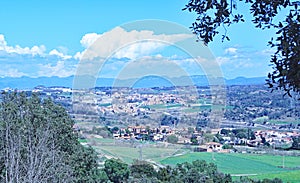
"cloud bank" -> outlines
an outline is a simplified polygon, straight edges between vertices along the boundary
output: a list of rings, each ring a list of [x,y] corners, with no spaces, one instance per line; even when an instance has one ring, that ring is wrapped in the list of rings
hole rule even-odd
[[[66,77],[71,76],[75,74],[78,63],[83,57],[88,58],[98,57],[105,58],[110,57],[102,70],[101,77],[116,77],[128,63],[135,61],[136,64],[130,64],[131,71],[148,68],[152,65],[158,69],[166,69],[169,64],[176,69],[173,63],[191,75],[204,74],[199,65],[195,64],[194,60],[178,52],[170,54],[168,49],[177,42],[185,40],[192,36],[189,34],[156,34],[155,32],[147,30],[132,30],[128,31],[120,27],[117,27],[107,32],[101,33],[86,33],[79,41],[82,46],[82,50],[79,50],[73,55],[67,53],[68,48],[64,48],[58,47],[48,51],[45,45],[37,45],[30,47],[22,47],[18,45],[10,45],[5,39],[4,35],[0,33],[0,77],[20,77],[24,76],[33,77],[53,77],[51,76]],[[272,50],[249,50],[246,48],[236,46],[224,48],[223,54],[217,56],[216,60],[223,70],[225,76],[232,78],[235,76],[251,75],[251,70],[255,70],[252,75],[259,73],[263,75],[269,70],[268,66],[261,60],[267,60]],[[204,64],[209,64],[209,61],[200,61]],[[99,45],[97,42],[105,43]],[[87,53],[88,50],[92,50],[92,52]],[[93,67],[92,62],[89,67]],[[142,39],[144,41],[137,41]]]

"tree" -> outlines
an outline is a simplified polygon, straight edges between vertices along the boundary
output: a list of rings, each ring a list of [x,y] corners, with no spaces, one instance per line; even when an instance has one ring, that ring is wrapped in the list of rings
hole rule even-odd
[[[99,172],[98,179],[97,177],[97,182],[105,183],[109,183],[110,181],[106,173],[102,168]]]
[[[223,137],[219,134],[221,133],[217,133],[215,136],[214,141],[221,143],[225,142],[224,141]]]
[[[165,182],[170,182],[172,175],[172,166],[171,168],[168,164],[166,167],[160,168],[158,172],[157,173],[157,177],[160,181]]]
[[[178,182],[195,182],[193,183],[200,182],[198,183],[205,182],[212,182],[227,183],[232,182],[231,176],[229,175],[224,175],[224,174],[217,171],[217,167],[215,164],[211,163],[207,163],[206,161],[202,160],[196,160],[191,163],[185,162],[186,163],[177,164],[175,168],[172,170],[166,171],[169,173],[165,173],[171,177],[167,180],[172,180],[173,183],[173,179],[178,180]]]
[[[252,21],[256,28],[264,30],[265,29],[276,29],[276,38],[272,38],[268,43],[269,47],[277,49],[271,57],[270,61],[273,68],[273,72],[268,74],[267,84],[273,89],[282,89],[291,97],[293,92],[300,93],[300,22],[300,8],[299,10],[300,1],[280,0],[239,0],[239,3],[249,4],[251,15],[252,13]],[[197,14],[196,20],[191,27],[192,31],[206,44],[212,41],[215,36],[220,33],[220,26],[225,30],[222,36],[222,41],[230,39],[227,33],[227,28],[236,23],[245,22],[244,17],[238,10],[238,3],[234,0],[190,0],[184,9]],[[289,12],[283,20],[275,21],[282,9],[286,9]]]
[[[198,145],[199,143],[197,139],[197,136],[192,136],[190,140],[193,146],[194,145]]]
[[[176,144],[178,141],[178,137],[175,135],[171,135],[167,136],[167,142],[169,143]]]
[[[251,182],[255,183],[268,182],[281,183],[282,181],[276,178],[272,180],[266,179],[262,181],[258,180],[257,181],[246,177],[241,177],[239,181],[233,181],[230,174],[226,174],[219,172],[216,165],[212,163],[208,163],[204,160],[196,160],[190,163],[186,162],[178,164],[173,167],[168,165],[164,167],[160,167],[157,172],[152,165],[147,162],[143,161],[135,160],[130,167],[130,174],[128,171],[128,165],[116,159],[110,159],[105,162],[105,166],[104,170],[109,179],[107,180],[105,175],[101,175],[101,182],[110,182],[108,181],[117,182],[126,182],[165,183],[169,182],[176,183],[188,182],[195,183],[203,183],[201,182],[210,183],[216,182],[219,183],[224,183],[241,182],[245,183]]]
[[[276,178],[272,180],[270,179],[264,179],[263,178],[262,183],[282,183],[283,181],[277,178]]]
[[[292,140],[293,138],[292,148],[295,149],[300,149],[300,137],[293,137]]]
[[[233,146],[228,144],[225,144],[221,147],[224,149],[233,149]]]
[[[130,171],[127,164],[122,162],[121,160],[117,159],[108,159],[110,160],[106,160],[104,166],[104,170],[106,173],[110,181],[117,183],[126,182],[126,181],[129,177]]]
[[[242,132],[238,132],[236,135],[236,137],[242,139],[243,138],[247,138],[247,137],[246,133]]]
[[[96,182],[101,176],[101,174],[99,170],[98,171],[97,155],[92,147],[86,147],[79,145],[81,146],[78,146],[76,151],[72,156],[72,161],[74,172],[75,181],[78,182]]]
[[[0,112],[0,165],[1,171],[0,182],[23,182],[27,183],[44,182],[82,182],[85,180],[97,170],[97,163],[91,163],[96,161],[94,156],[89,155],[94,151],[91,149],[87,149],[78,142],[78,136],[73,129],[74,121],[69,117],[64,108],[55,104],[49,99],[40,99],[38,95],[34,94],[30,97],[23,93],[11,92],[13,93],[6,93],[1,95]],[[89,166],[78,168],[78,162]],[[79,174],[79,172],[84,170],[85,174]],[[79,159],[83,155],[86,159]],[[88,179],[93,181],[96,179]]]
[[[153,166],[149,163],[145,161],[139,160],[135,160],[131,166],[130,167],[130,171],[132,176],[136,178],[148,177],[152,177],[156,175],[156,172]]]
[[[227,136],[232,132],[229,130],[225,129],[221,129],[221,132],[220,133],[226,136]]]
[[[214,135],[210,133],[204,133],[203,135],[203,139],[205,143],[208,142],[212,142],[214,138]]]

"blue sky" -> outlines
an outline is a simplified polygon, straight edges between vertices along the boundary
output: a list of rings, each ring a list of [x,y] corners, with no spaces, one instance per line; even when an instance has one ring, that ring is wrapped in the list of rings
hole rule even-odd
[[[66,77],[74,74],[83,52],[90,46],[93,41],[100,36],[110,32],[120,26],[129,22],[140,20],[151,19],[164,20],[177,23],[187,28],[191,25],[195,18],[194,14],[181,10],[188,1],[160,0],[143,1],[137,0],[93,1],[94,0],[85,1],[81,0],[67,1],[57,1],[59,0],[46,1],[30,0],[32,1],[10,0],[2,0],[0,4],[0,77],[16,77],[27,76],[31,77],[50,76]],[[223,74],[226,78],[234,78],[240,76],[250,77],[261,76],[266,76],[271,69],[268,65],[271,51],[266,45],[271,35],[275,32],[269,31],[259,31],[254,29],[252,24],[245,23],[245,24],[234,26],[228,31],[231,38],[230,42],[221,43],[220,37],[217,37],[213,43],[209,45],[209,49],[215,56],[222,70]],[[157,46],[157,48],[150,49],[134,50],[134,59],[148,57],[150,56],[150,59],[173,60],[185,69],[189,70],[191,75],[196,74],[202,74],[202,71],[197,72],[187,55],[180,51],[169,46],[153,45],[145,45],[146,46]],[[107,77],[112,76],[115,68],[121,66],[112,61],[106,64],[107,70]],[[133,49],[127,49],[124,59],[119,53],[118,60],[122,62],[133,60],[129,51]],[[129,34],[130,30],[125,30]]]

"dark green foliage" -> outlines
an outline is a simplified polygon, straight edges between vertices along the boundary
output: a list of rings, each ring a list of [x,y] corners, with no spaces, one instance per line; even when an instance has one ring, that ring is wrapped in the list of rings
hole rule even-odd
[[[243,138],[247,138],[247,137],[246,133],[242,132],[240,132],[236,134],[236,137],[242,139]]]
[[[176,116],[168,115],[163,115],[161,118],[161,125],[170,125],[168,126],[177,125],[179,121],[179,120]]]
[[[136,177],[134,178],[151,177],[156,176],[156,172],[153,166],[154,165],[152,165],[145,161],[139,160],[135,160],[131,166],[130,167],[131,176]]]
[[[107,127],[93,127],[92,130],[85,130],[84,133],[89,134],[96,134],[102,136],[104,138],[112,138],[113,136],[111,130],[111,129],[106,126]]]
[[[105,171],[102,169],[103,170],[99,170],[97,178],[97,182],[104,183],[109,183],[110,181]]]
[[[128,179],[128,182],[133,183],[162,183],[155,177],[146,177],[136,178],[132,177]]]
[[[110,129],[110,131],[111,133],[115,133],[119,131],[119,128],[118,127],[114,127]]]
[[[167,167],[160,168],[157,174],[157,177],[160,181],[165,182],[170,182],[172,177],[173,170],[172,169],[170,166],[165,166]]]
[[[240,180],[236,181],[233,182],[235,183],[253,183],[257,182],[247,177],[240,177]]]
[[[106,160],[104,166],[105,166],[104,170],[106,173],[110,181],[111,181],[115,183],[119,183],[124,182],[129,178],[130,171],[128,165],[122,162],[121,160],[117,159],[108,159],[110,160]]]
[[[192,136],[191,139],[192,146],[193,145],[195,145],[199,144],[196,136]]]
[[[220,133],[226,136],[228,136],[231,132],[231,130],[223,129],[222,128]]]
[[[232,182],[230,175],[224,175],[224,174],[217,171],[217,168],[215,164],[211,163],[206,163],[206,161],[202,160],[197,160],[191,163],[184,163],[176,165],[177,166],[172,169],[172,168],[168,166],[164,168],[161,168],[158,172],[158,179],[163,182],[190,182],[194,183],[211,182]]]
[[[251,140],[255,139],[255,135],[253,131],[252,130],[248,128],[249,129],[233,129],[232,131],[230,130],[224,130],[222,131],[221,129],[221,134],[224,133],[222,134],[227,134],[227,136],[231,134],[236,137],[239,138],[246,138]]]
[[[296,137],[293,137],[293,139],[292,148],[295,149],[300,150],[300,136]]]
[[[270,88],[283,89],[288,95],[292,97],[292,92],[296,92],[300,93],[300,10],[295,5],[295,9],[291,10],[289,14],[284,21],[279,23],[276,27],[279,30],[275,33],[279,36],[273,41],[273,38],[269,43],[272,48],[274,47],[277,49],[274,55],[272,55],[271,63],[273,67],[274,71],[271,73],[269,73],[267,82]]]
[[[178,137],[175,135],[171,135],[167,136],[167,142],[170,143],[174,144],[178,142]]]
[[[276,178],[272,180],[270,179],[264,179],[260,182],[263,183],[282,183],[282,180],[281,180],[277,178]]]
[[[221,133],[217,133],[215,136],[214,141],[221,143],[225,142],[224,141],[224,140],[220,134]]]
[[[0,182],[68,182],[96,182],[97,172],[97,165],[95,153],[93,149],[84,147],[78,142],[78,136],[73,129],[74,122],[68,115],[64,108],[55,104],[49,99],[41,100],[37,94],[33,94],[30,97],[23,93],[12,92],[1,95],[0,114],[0,134],[1,138],[0,145],[0,166],[2,174],[0,178]]]
[[[240,183],[270,183],[281,183],[282,181],[276,178],[272,180],[266,179],[262,180],[253,180],[247,177],[241,177],[240,180],[233,181],[229,174],[224,174],[218,171],[216,165],[212,163],[208,163],[203,160],[196,160],[191,163],[185,162],[186,163],[177,164],[174,168],[168,165],[160,168],[156,171],[154,167],[146,161],[136,160],[133,163],[130,167],[130,172],[128,168],[128,165],[122,162],[118,159],[110,159],[105,162],[105,166],[104,170],[106,173],[110,181],[115,182],[133,182],[156,183],[170,183],[168,182],[177,183],[233,183],[231,182]],[[109,181],[102,175],[102,182]]]
[[[74,172],[74,176],[76,177],[75,181],[80,182],[97,182],[95,181],[99,179],[100,173],[97,167],[97,156],[94,150],[90,147],[79,146],[76,148],[76,152],[72,155],[71,159],[73,166]]]
[[[242,13],[238,12],[238,5],[249,4],[249,9],[252,16],[252,21],[257,29],[269,29],[271,28],[276,30],[276,39],[272,38],[268,45],[272,48],[276,48],[275,52],[272,56],[271,61],[274,71],[268,75],[267,83],[271,89],[283,89],[291,97],[293,92],[300,93],[300,23],[300,16],[299,1],[281,0],[270,0],[266,1],[262,0],[241,0],[237,1],[231,0],[190,0],[183,10],[187,10],[191,12],[195,12],[197,15],[196,21],[190,27],[195,34],[206,44],[212,41],[215,36],[219,33],[220,27],[224,29],[224,32],[222,36],[222,41],[230,39],[227,33],[227,28],[234,24],[246,21],[243,17]],[[284,20],[275,19],[282,9],[286,9],[289,13],[285,16]]]
[[[228,144],[225,144],[221,147],[224,149],[233,149],[233,146]]]

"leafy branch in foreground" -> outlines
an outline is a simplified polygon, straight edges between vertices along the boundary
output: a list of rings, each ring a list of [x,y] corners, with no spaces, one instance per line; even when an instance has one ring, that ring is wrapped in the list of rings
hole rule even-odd
[[[190,0],[183,10],[197,13],[197,18],[190,28],[197,35],[199,40],[203,41],[206,45],[211,42],[216,35],[220,33],[219,27],[223,27],[222,41],[231,39],[227,34],[227,30],[230,26],[241,22],[245,22],[244,15],[240,12],[238,12],[238,6],[243,5],[249,5],[249,10],[252,16],[252,20],[251,20],[255,27],[262,30],[271,28],[276,30],[276,37],[269,41],[269,45],[271,48],[275,48],[275,52],[271,57],[270,61],[274,71],[268,74],[268,78],[266,81],[269,87],[273,89],[283,89],[287,95],[292,96],[294,92],[300,94],[300,12],[300,1],[280,0],[200,0]],[[288,12],[283,19],[275,21],[276,19],[283,17],[278,15],[286,10]]]

